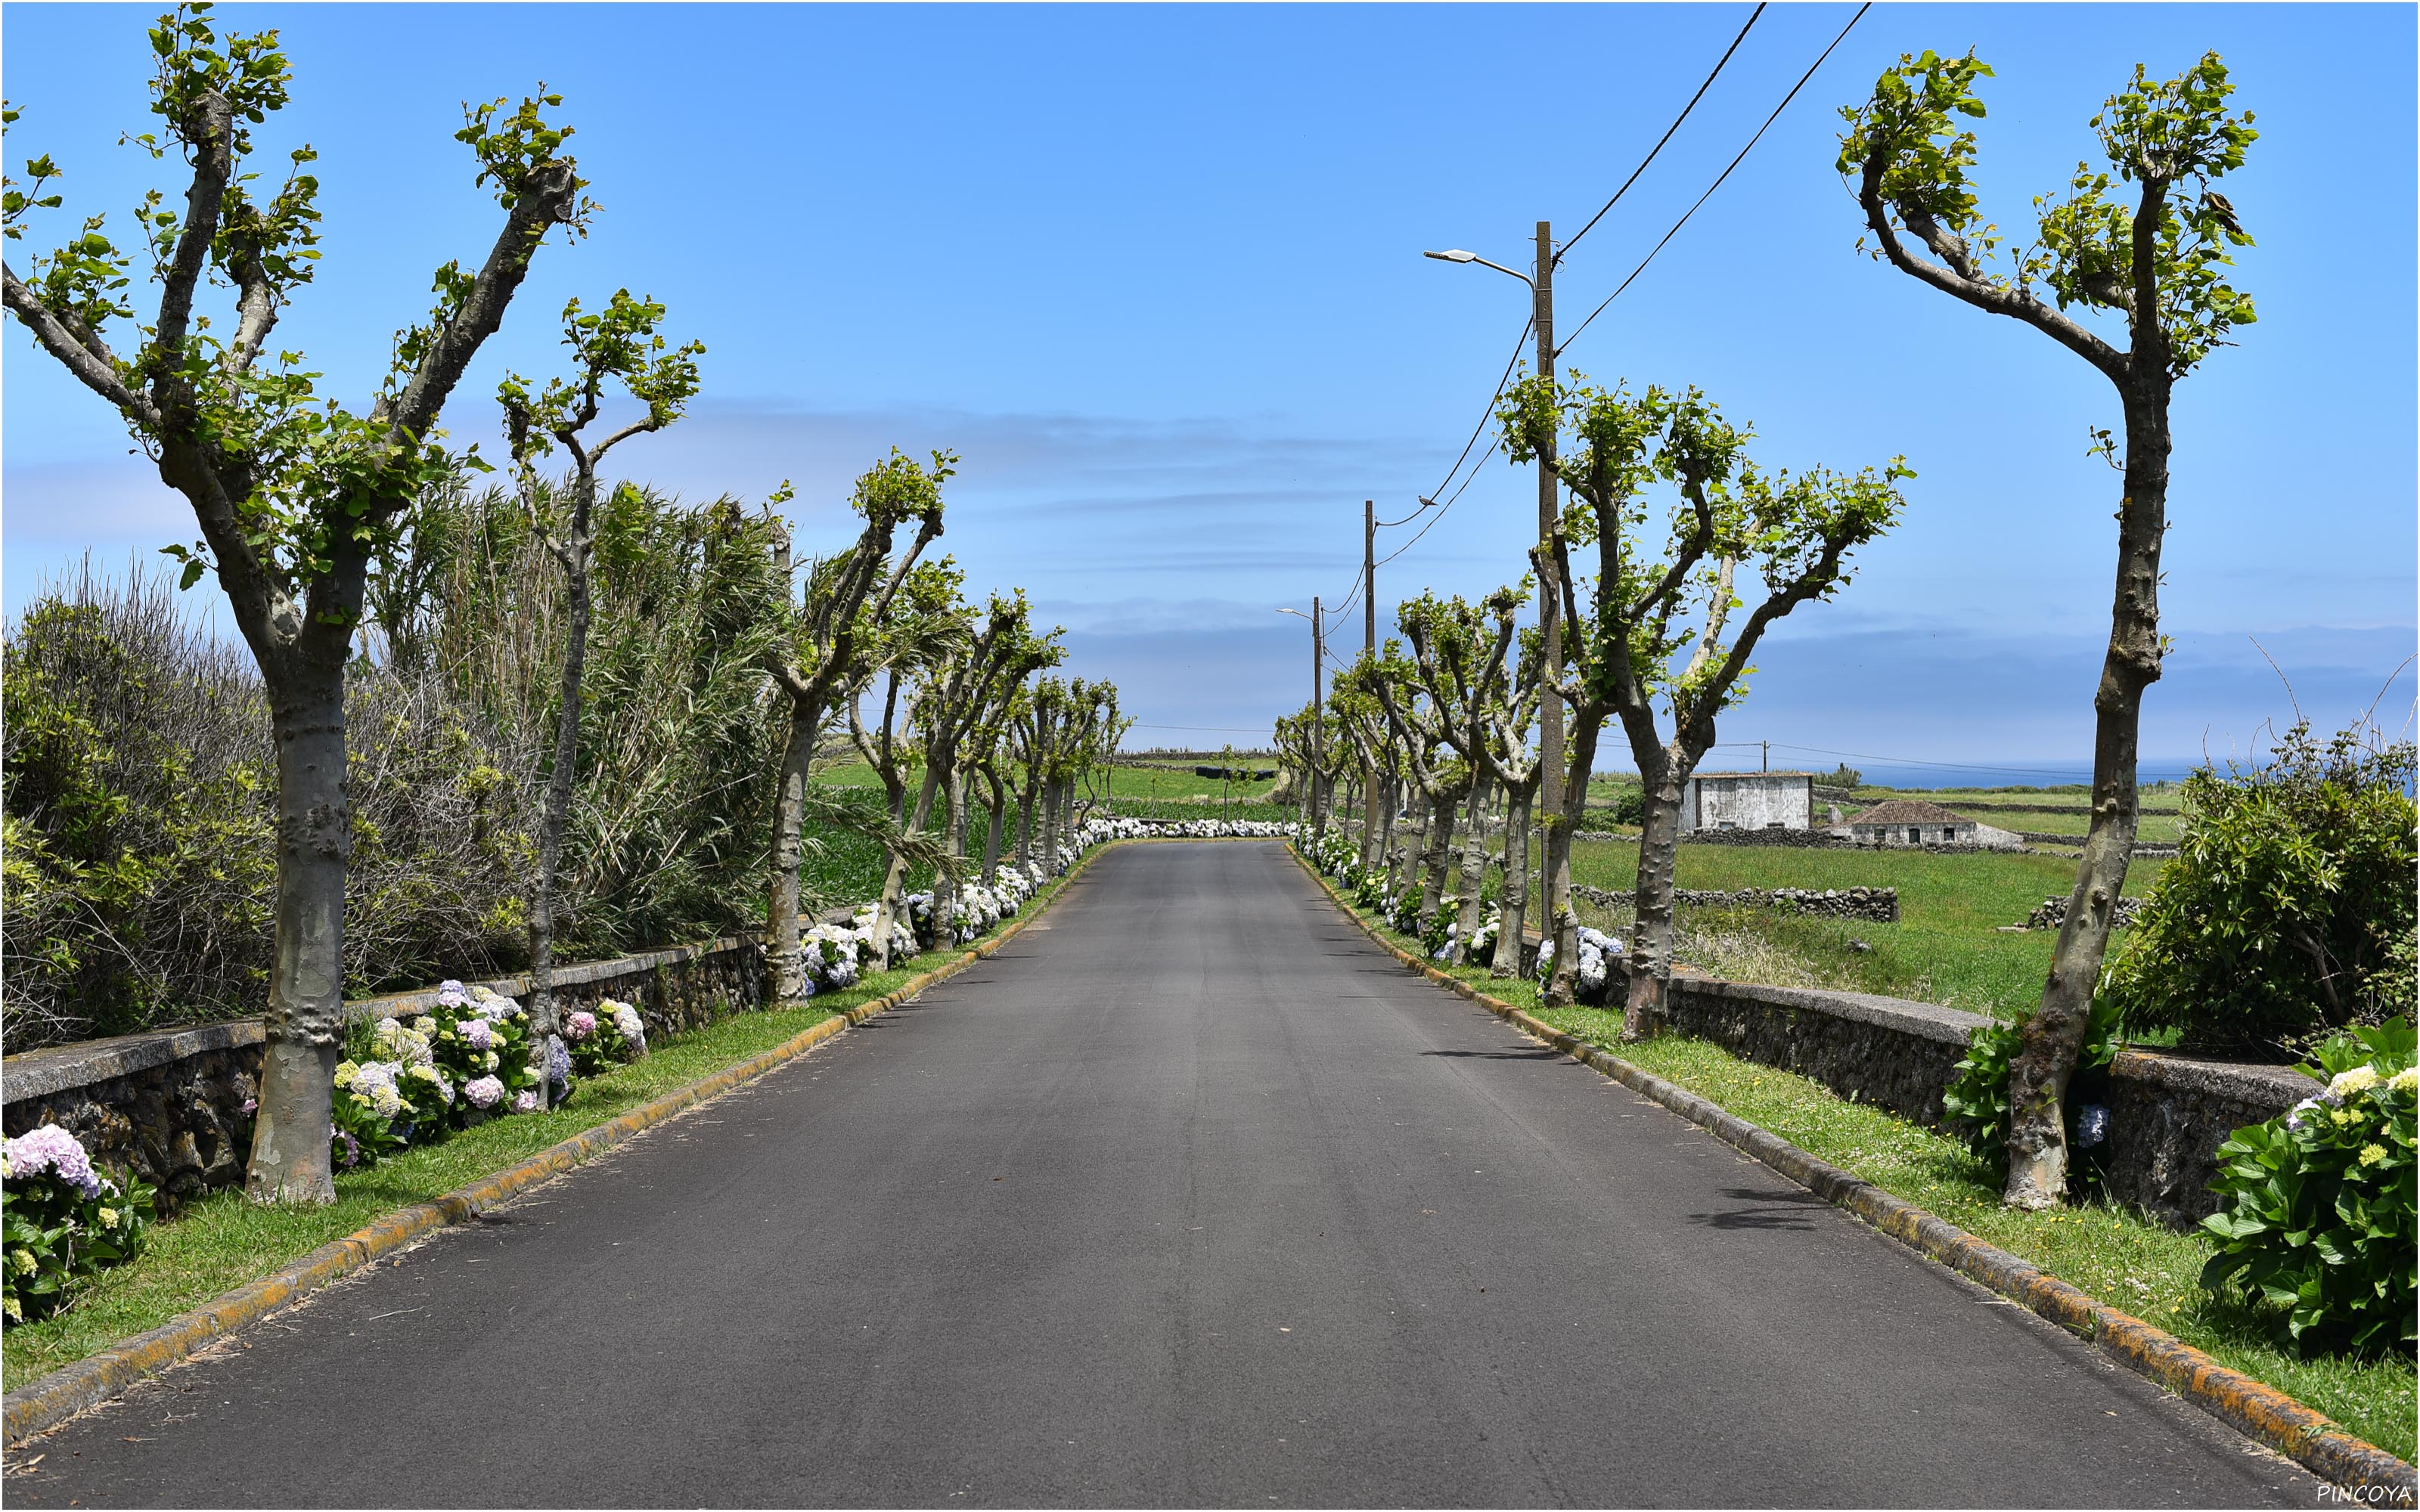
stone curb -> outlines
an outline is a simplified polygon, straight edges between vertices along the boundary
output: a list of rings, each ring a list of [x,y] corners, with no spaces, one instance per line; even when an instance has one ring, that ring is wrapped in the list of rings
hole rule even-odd
[[[2420,1496],[2420,1470],[2385,1450],[2341,1431],[2328,1418],[2264,1382],[2237,1372],[2157,1327],[2113,1309],[2020,1258],[1721,1108],[1716,1104],[1560,1030],[1400,949],[1349,905],[1327,878],[1290,845],[1289,853],[1344,915],[1399,961],[1580,1062],[1657,1102],[1890,1237],[2089,1341],[2105,1354],[2195,1405],[2248,1437],[2299,1462],[2332,1483],[2379,1504],[2411,1507]]]
[[[1123,841],[1096,846],[1070,867],[1041,908],[1021,915],[1007,928],[969,947],[955,959],[912,978],[890,993],[823,1021],[780,1045],[582,1132],[476,1182],[394,1212],[155,1328],[70,1364],[5,1396],[5,1443],[12,1448],[186,1359],[203,1348],[443,1227],[463,1223],[715,1096],[754,1080],[845,1031],[893,1008],[991,955],[1058,901],[1095,856]]]

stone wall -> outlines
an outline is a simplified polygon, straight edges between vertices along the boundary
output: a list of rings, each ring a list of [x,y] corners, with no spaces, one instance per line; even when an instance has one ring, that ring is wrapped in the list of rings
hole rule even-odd
[[[1684,830],[1677,837],[1683,844],[1775,845],[1811,848],[1834,848],[1849,846],[1852,842],[1821,829],[1758,828],[1730,830],[1712,829]]]
[[[1669,1000],[1675,1027],[1752,1060],[1807,1075],[1844,1097],[1878,1105],[1931,1127],[1944,1127],[1941,1096],[1982,1016],[1945,1007],[1861,994],[1761,986],[1694,978],[1674,978]],[[2118,1201],[2145,1209],[2174,1227],[2188,1227],[2216,1207],[2208,1184],[2216,1172],[2216,1149],[2235,1129],[2277,1117],[2317,1086],[2287,1067],[2233,1064],[2144,1051],[2127,1051],[2110,1068],[2110,1137],[2102,1158],[2108,1193]]]
[[[1844,889],[1746,888],[1731,891],[1676,888],[1674,895],[1678,903],[1705,907],[1769,907],[1816,916],[1861,919],[1878,922],[1897,922],[1900,917],[1896,887],[1854,887]],[[1601,907],[1613,907],[1630,903],[1632,895],[1575,884],[1574,893]]]
[[[11,1056],[0,1062],[0,1130],[13,1137],[47,1121],[68,1128],[102,1166],[132,1170],[173,1202],[241,1180],[248,1152],[246,1103],[256,1097],[264,1030],[258,1019],[85,1041]],[[762,949],[753,938],[732,938],[558,968],[556,997],[565,1011],[613,996],[638,1006],[651,1039],[693,1027],[760,1003]],[[434,1006],[435,987],[348,1002],[348,1018],[407,1017]],[[530,981],[524,975],[484,983],[505,996],[525,996]]]
[[[2028,930],[2057,929],[2063,925],[2070,901],[2067,895],[2047,898],[2029,915],[2023,926]],[[2112,912],[2112,927],[2128,928],[2135,923],[2145,902],[2143,898],[2120,896]]]

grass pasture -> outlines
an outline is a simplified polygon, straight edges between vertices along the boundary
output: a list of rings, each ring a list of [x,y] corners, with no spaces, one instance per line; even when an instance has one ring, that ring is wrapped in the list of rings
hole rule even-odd
[[[1768,909],[1682,909],[1683,923],[1702,939],[1755,940],[1800,965],[1807,975],[1795,985],[1824,986],[1921,1000],[2001,1016],[2029,1010],[2040,998],[2056,936],[2050,931],[2001,933],[1997,927],[2021,923],[2044,898],[2067,892],[2074,883],[2074,862],[2040,855],[1682,844],[1676,861],[1677,886],[1693,889],[1897,887],[1901,918],[1895,924],[1814,918]],[[1574,881],[1625,894],[1636,887],[1637,844],[1626,841],[1580,841],[1574,845]],[[2130,867],[2126,892],[2138,895],[2152,883],[2164,862],[2145,857]],[[1583,917],[1602,928],[1627,923],[1627,909],[1605,910],[1582,904]],[[1730,974],[1720,961],[1687,962],[1718,976]]]

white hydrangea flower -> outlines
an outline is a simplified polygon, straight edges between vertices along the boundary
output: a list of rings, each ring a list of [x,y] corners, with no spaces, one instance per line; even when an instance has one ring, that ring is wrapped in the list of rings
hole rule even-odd
[[[2382,1079],[2374,1065],[2365,1065],[2349,1070],[2335,1076],[2329,1084],[2329,1091],[2341,1099],[2379,1085]]]

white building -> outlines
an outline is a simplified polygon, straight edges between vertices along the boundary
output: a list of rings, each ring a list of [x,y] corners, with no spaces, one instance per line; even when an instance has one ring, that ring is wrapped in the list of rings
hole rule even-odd
[[[1694,773],[1683,792],[1679,820],[1680,831],[1778,828],[1804,830],[1811,828],[1813,774],[1792,771],[1740,773]]]

